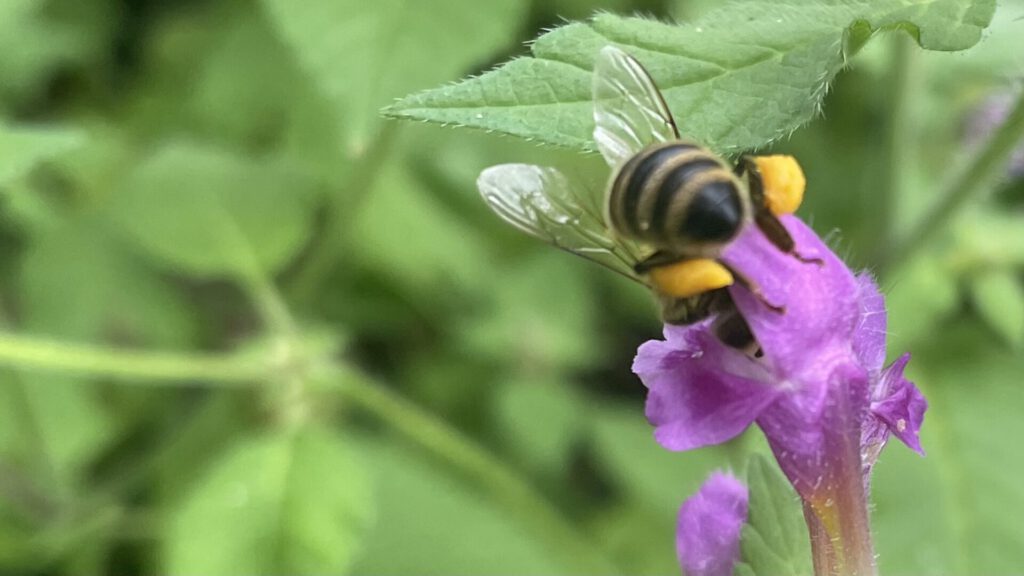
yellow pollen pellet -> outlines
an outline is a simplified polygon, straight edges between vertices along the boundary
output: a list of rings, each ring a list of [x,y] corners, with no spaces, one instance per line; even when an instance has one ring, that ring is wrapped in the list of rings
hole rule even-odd
[[[655,268],[650,271],[650,278],[656,290],[666,296],[678,298],[686,298],[733,284],[734,280],[733,275],[724,267],[716,261],[709,259],[691,259]]]
[[[776,215],[790,214],[796,211],[801,204],[806,186],[806,179],[803,171],[796,159],[792,156],[786,155],[755,156],[754,158],[761,175],[767,205],[770,211]]]

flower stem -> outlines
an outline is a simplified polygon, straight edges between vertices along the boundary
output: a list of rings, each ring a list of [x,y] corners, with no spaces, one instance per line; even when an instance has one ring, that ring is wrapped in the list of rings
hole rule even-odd
[[[1024,92],[1017,99],[1005,122],[978,152],[962,172],[949,183],[937,196],[935,202],[911,230],[894,243],[894,247],[881,262],[881,267],[886,270],[910,257],[944,226],[964,203],[987,189],[989,185],[1004,169],[1017,144],[1024,135]]]
[[[844,477],[844,482],[839,486],[837,506],[840,510],[839,519],[839,541],[835,547],[838,571],[834,573],[838,576],[872,576],[876,574],[875,558],[871,536],[866,493],[862,479],[859,452],[856,461],[857,466],[850,469]]]
[[[348,399],[471,478],[486,490],[544,542],[576,573],[595,574],[613,574],[618,572],[602,550],[585,538],[522,479],[488,452],[441,421],[348,367],[335,365],[327,370],[334,387]],[[250,356],[219,356],[189,353],[144,352],[82,344],[67,343],[0,332],[0,365],[18,369],[71,373],[139,384],[162,384],[182,382],[197,385],[228,385],[245,386],[265,381],[274,374],[273,366]]]
[[[805,502],[803,507],[811,541],[812,557],[813,566],[815,575],[824,575],[833,573],[836,564],[835,551],[828,533],[811,506]]]
[[[828,493],[825,499],[812,502],[804,502],[804,513],[810,536],[815,576],[876,576],[876,569],[864,488],[860,481],[860,473],[858,469],[849,482],[843,482]]]
[[[834,425],[826,433],[827,452],[829,456],[822,490],[811,493],[803,504],[811,540],[815,576],[873,576],[877,575],[869,520],[867,490],[864,480],[863,464],[860,449],[861,428],[851,401],[853,393],[837,395],[837,404],[830,420]]]
[[[487,491],[510,511],[574,573],[593,575],[620,573],[603,551],[583,536],[563,518],[561,514],[509,468],[462,434],[366,376],[353,370],[335,370],[329,376],[327,382],[351,401],[381,419],[402,435],[441,457]]]

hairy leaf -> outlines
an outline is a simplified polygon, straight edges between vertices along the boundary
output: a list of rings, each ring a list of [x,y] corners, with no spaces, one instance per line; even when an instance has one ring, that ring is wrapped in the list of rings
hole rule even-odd
[[[741,546],[741,556],[744,566],[740,572],[766,576],[799,576],[812,574],[810,546],[799,500],[792,488],[780,471],[762,455],[754,455],[749,460],[746,475],[746,480],[750,494],[748,520],[742,529]]]
[[[166,544],[167,572],[173,574],[342,574],[354,559],[364,532],[372,518],[370,486],[358,459],[342,439],[328,430],[311,425],[294,436],[282,433],[249,438],[233,448],[200,480],[186,500],[171,516]]]
[[[862,2],[797,0],[783,4],[748,0],[717,9],[691,24],[675,26],[643,19],[601,15],[586,23],[572,23],[541,36],[532,47],[533,57],[519,58],[477,78],[406,97],[387,110],[393,116],[483,128],[550,143],[587,150],[592,149],[591,72],[594,57],[603,46],[614,43],[637,57],[654,77],[685,134],[724,152],[760,147],[786,135],[815,115],[832,78],[875,31],[899,28],[910,32],[924,49],[959,50],[975,45],[993,15],[995,0],[960,1],[868,0]]]

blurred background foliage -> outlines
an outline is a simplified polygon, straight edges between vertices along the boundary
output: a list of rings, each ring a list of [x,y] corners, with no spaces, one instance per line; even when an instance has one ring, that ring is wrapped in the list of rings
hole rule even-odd
[[[0,0],[0,322],[0,573],[21,574],[674,574],[674,513],[711,468],[730,465],[764,445],[755,431],[722,448],[673,455],[656,446],[642,412],[644,389],[629,369],[635,348],[661,331],[649,295],[601,269],[519,235],[492,216],[476,196],[475,177],[487,165],[516,161],[558,165],[599,185],[607,171],[597,159],[488,134],[383,120],[376,111],[398,97],[483,71],[526,50],[523,43],[547,28],[603,10],[686,20],[716,3],[706,0],[432,0],[307,0],[301,10],[287,0]],[[986,40],[966,54],[922,53],[900,34],[878,37],[835,82],[821,117],[776,148],[800,157],[811,184],[802,214],[856,266],[879,270],[889,296],[891,351],[912,350],[911,374],[932,402],[924,430],[925,460],[896,445],[885,453],[873,483],[875,529],[883,574],[1010,573],[1024,565],[1024,461],[1020,457],[1024,402],[1024,179],[1006,173],[908,259],[887,258],[893,236],[908,226],[996,126],[1024,76],[1024,2],[1003,0]]]

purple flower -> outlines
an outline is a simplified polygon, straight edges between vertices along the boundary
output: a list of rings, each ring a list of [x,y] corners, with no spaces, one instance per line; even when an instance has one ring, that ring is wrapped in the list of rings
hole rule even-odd
[[[752,225],[724,252],[723,260],[756,281],[768,301],[785,307],[785,313],[773,312],[743,287],[733,285],[729,292],[764,352],[757,359],[721,343],[710,330],[710,320],[690,326],[665,326],[665,341],[649,341],[640,347],[633,368],[649,389],[646,412],[660,444],[672,450],[687,450],[726,441],[756,422],[764,433],[784,473],[824,527],[835,539],[852,529],[842,516],[852,514],[866,535],[866,480],[871,466],[891,433],[915,450],[921,451],[918,435],[927,403],[914,385],[903,377],[906,355],[884,370],[886,321],[883,297],[867,273],[856,277],[803,222],[789,215],[782,219],[803,255],[823,259],[824,266],[804,263],[778,250]]]
[[[740,534],[748,514],[748,490],[738,479],[726,473],[714,472],[705,482],[697,493],[684,502],[679,512],[677,527],[677,553],[685,574],[689,576],[730,576],[739,557]]]

